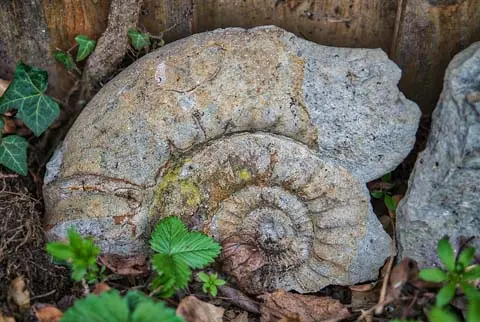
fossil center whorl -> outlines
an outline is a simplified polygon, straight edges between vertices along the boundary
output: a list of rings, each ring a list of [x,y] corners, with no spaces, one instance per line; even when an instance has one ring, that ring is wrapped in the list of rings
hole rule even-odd
[[[346,282],[352,253],[356,252],[358,240],[365,235],[364,218],[368,212],[368,201],[358,181],[343,168],[323,161],[305,145],[285,137],[264,133],[243,133],[216,140],[174,162],[165,171],[156,191],[151,213],[153,222],[164,216],[174,215],[179,216],[192,228],[201,230],[213,236],[223,244],[222,260],[224,269],[229,275],[234,276],[245,290],[254,293],[267,289],[286,288],[308,291],[317,287],[333,276],[340,282]]]

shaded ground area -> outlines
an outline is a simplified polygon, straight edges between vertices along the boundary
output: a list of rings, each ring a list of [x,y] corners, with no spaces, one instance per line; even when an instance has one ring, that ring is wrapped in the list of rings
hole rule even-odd
[[[67,269],[52,264],[49,257],[46,253],[42,227],[41,223],[43,207],[41,197],[32,192],[36,190],[34,183],[30,176],[25,178],[21,176],[6,178],[6,171],[0,171],[0,282],[0,303],[6,303],[7,293],[7,287],[11,281],[18,276],[24,276],[28,288],[32,297],[40,298],[44,301],[56,301],[64,294],[71,292],[71,283],[69,279]]]

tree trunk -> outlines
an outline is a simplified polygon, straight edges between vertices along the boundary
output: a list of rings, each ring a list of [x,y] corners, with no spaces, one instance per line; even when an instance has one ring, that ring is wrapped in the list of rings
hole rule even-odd
[[[274,24],[314,42],[334,46],[381,48],[404,70],[401,87],[405,94],[419,104],[425,115],[432,112],[442,87],[444,70],[453,55],[480,38],[480,0],[290,0],[259,1],[255,0],[144,0],[140,13],[139,26],[154,35],[159,35],[166,30],[164,37],[166,41],[173,41],[203,31],[227,27],[249,27]],[[75,79],[53,60],[52,53],[58,48],[66,50],[73,46],[75,35],[84,34],[97,40],[106,29],[111,0],[0,0],[0,21],[3,27],[0,31],[0,78],[10,79],[16,60],[21,59],[30,64],[47,69],[50,76],[49,93],[61,99],[70,91]]]

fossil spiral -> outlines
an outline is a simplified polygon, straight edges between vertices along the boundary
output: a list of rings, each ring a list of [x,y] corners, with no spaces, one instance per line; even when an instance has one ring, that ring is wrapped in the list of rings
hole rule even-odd
[[[81,233],[93,236],[104,252],[126,254],[149,251],[146,242],[152,226],[158,219],[167,216],[178,216],[192,229],[203,231],[217,239],[224,246],[220,260],[224,271],[250,293],[282,288],[312,293],[329,284],[349,284],[375,278],[389,251],[391,241],[372,212],[365,183],[395,167],[411,149],[419,117],[418,108],[397,90],[398,68],[379,50],[330,48],[313,44],[275,27],[249,29],[228,29],[195,35],[168,45],[143,57],[106,85],[88,104],[47,166],[44,192],[47,214],[47,235],[53,239],[63,237],[68,226],[75,225]]]

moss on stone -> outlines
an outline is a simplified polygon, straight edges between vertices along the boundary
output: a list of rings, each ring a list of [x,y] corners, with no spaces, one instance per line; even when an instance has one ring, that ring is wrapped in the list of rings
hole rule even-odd
[[[251,174],[249,170],[245,168],[238,171],[237,172],[237,176],[242,180],[247,181],[251,179]]]

